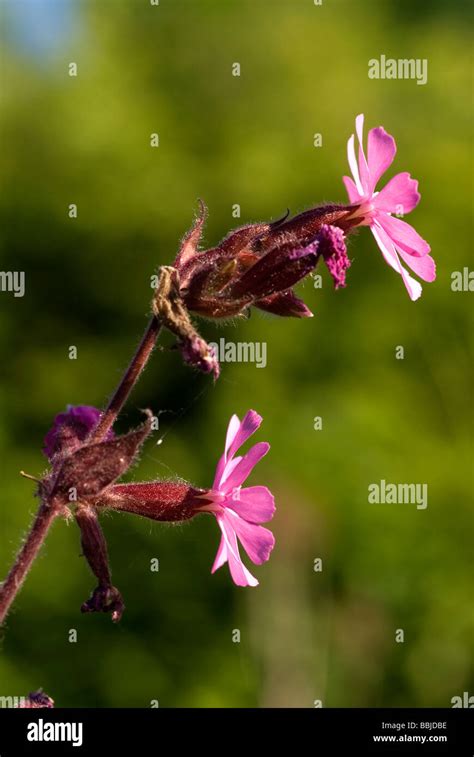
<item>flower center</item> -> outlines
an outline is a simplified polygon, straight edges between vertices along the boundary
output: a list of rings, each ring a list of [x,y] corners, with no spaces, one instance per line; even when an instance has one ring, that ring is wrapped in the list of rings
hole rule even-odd
[[[200,500],[204,500],[205,504],[196,508],[197,511],[206,512],[217,514],[223,511],[222,504],[226,497],[224,493],[217,490],[210,490],[195,499]]]
[[[223,512],[225,508],[225,501],[231,500],[234,502],[239,502],[240,498],[241,486],[237,486],[232,489],[230,493],[226,493],[216,490],[211,490],[202,495],[202,499],[206,502],[201,506],[195,509],[200,511],[212,513],[216,515]],[[196,498],[200,499],[201,497]]]
[[[375,209],[372,202],[371,203],[372,198],[364,200],[357,207],[352,214],[348,216],[345,220],[350,222],[352,227],[363,225],[371,225],[373,218]]]
[[[237,486],[239,487],[235,487],[232,489],[231,498],[234,501],[240,501],[240,498],[241,486]]]

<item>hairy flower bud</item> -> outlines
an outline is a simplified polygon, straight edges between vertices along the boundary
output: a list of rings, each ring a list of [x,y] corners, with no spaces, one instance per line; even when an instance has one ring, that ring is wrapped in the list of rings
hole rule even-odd
[[[151,412],[147,411],[148,418],[146,422],[136,430],[110,440],[91,444],[85,444],[68,456],[62,463],[58,471],[51,494],[53,497],[66,498],[73,488],[77,498],[85,498],[99,495],[101,491],[111,484],[128,470],[136,457],[141,446],[151,431],[152,416]]]
[[[74,406],[68,404],[66,412],[57,414],[51,428],[45,436],[43,451],[50,461],[70,454],[86,440],[90,432],[99,422],[102,412],[95,407],[83,405]],[[106,439],[112,439],[114,435],[110,430]]]
[[[154,520],[168,522],[188,520],[198,513],[200,508],[206,503],[206,490],[198,489],[184,482],[168,481],[154,481],[140,483],[118,484],[111,487],[97,503],[97,507],[104,507],[119,511],[131,513]]]
[[[291,234],[301,247],[315,240],[324,225],[336,226],[346,232],[358,224],[351,219],[358,205],[329,204],[310,209],[286,220],[275,229],[271,230],[255,241],[254,246],[259,249],[269,249],[274,243],[275,237]]]
[[[305,247],[298,247],[296,241],[290,237],[282,242],[277,244],[245,271],[237,281],[229,286],[229,294],[238,298],[249,294],[256,302],[262,297],[267,297],[286,290],[308,274],[315,267],[317,260],[317,243],[315,242]]]

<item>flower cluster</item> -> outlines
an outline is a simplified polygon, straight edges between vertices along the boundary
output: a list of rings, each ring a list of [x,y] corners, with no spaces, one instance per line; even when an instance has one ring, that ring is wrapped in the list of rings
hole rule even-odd
[[[274,222],[250,224],[230,232],[216,247],[199,250],[208,208],[201,202],[197,219],[183,240],[173,266],[162,266],[153,301],[153,315],[176,337],[184,362],[219,377],[218,360],[192,322],[190,313],[215,319],[242,316],[251,306],[280,316],[304,318],[313,314],[295,292],[293,287],[313,271],[320,259],[324,261],[337,289],[345,286],[350,261],[347,252],[347,236],[358,227],[369,226],[387,262],[401,275],[412,299],[418,299],[422,286],[406,272],[401,259],[424,280],[434,280],[435,269],[428,245],[413,228],[396,216],[412,211],[420,199],[417,182],[407,173],[398,173],[377,193],[376,184],[395,158],[395,140],[381,127],[369,130],[366,156],[363,145],[363,114],[355,118],[359,147],[356,159],[354,134],[348,141],[348,160],[354,178],[343,177],[351,204],[326,204]],[[236,453],[258,428],[262,418],[252,410],[241,421],[234,415],[229,423],[224,452],[218,463],[212,488],[200,489],[182,481],[156,481],[124,484],[117,481],[130,466],[150,431],[149,419],[142,427],[122,437],[115,437],[111,430],[96,444],[87,441],[102,414],[95,408],[80,405],[58,415],[45,440],[45,451],[52,464],[52,471],[41,483],[42,492],[65,503],[66,492],[74,491],[78,500],[74,510],[81,532],[83,550],[99,584],[83,607],[83,611],[106,611],[119,620],[124,607],[119,591],[112,585],[105,540],[96,517],[103,509],[126,512],[159,521],[184,521],[204,512],[215,516],[222,535],[212,572],[227,562],[235,584],[254,586],[258,583],[240,559],[239,541],[254,564],[266,562],[275,543],[272,533],[261,525],[273,518],[274,498],[266,486],[242,486],[253,468],[268,451],[270,445],[260,441],[242,456]]]
[[[110,612],[113,620],[119,621],[125,607],[119,591],[112,584],[106,541],[97,517],[104,509],[125,512],[160,521],[185,521],[201,513],[215,516],[222,536],[211,572],[227,563],[233,580],[238,586],[256,586],[258,582],[241,560],[239,542],[252,562],[259,565],[268,560],[274,545],[274,535],[262,524],[272,519],[275,509],[273,496],[265,486],[243,486],[255,466],[269,450],[269,444],[260,441],[243,454],[238,454],[243,444],[258,430],[262,419],[255,411],[249,411],[241,421],[235,414],[229,422],[224,452],[218,463],[212,487],[201,489],[182,481],[156,481],[136,483],[118,483],[129,469],[152,430],[151,412],[140,427],[122,436],[114,435],[113,425],[152,352],[161,327],[173,333],[185,363],[218,377],[219,367],[216,356],[194,325],[191,314],[217,319],[242,316],[252,307],[280,316],[306,318],[313,314],[293,289],[323,260],[337,289],[346,286],[347,272],[351,264],[347,251],[347,237],[358,227],[369,226],[387,263],[400,274],[412,301],[420,298],[421,284],[409,274],[403,262],[423,281],[434,281],[436,268],[427,242],[399,216],[410,213],[419,203],[418,183],[407,173],[398,173],[379,191],[375,190],[379,180],[395,159],[396,141],[380,127],[369,130],[366,154],[363,144],[363,114],[356,117],[357,158],[354,133],[348,141],[348,158],[353,178],[343,177],[350,204],[325,204],[273,222],[253,223],[231,231],[215,248],[199,250],[207,211],[202,201],[196,221],[183,240],[173,266],[161,266],[152,303],[152,315],[145,334],[104,413],[87,405],[71,406],[57,416],[45,439],[44,451],[52,467],[39,482],[38,493],[41,503],[35,523],[6,580],[0,586],[0,623],[2,622],[32,563],[55,516],[73,514],[80,529],[83,552],[97,580],[97,586],[81,608],[83,612]]]
[[[432,281],[435,277],[435,264],[429,254],[430,247],[409,224],[397,217],[413,210],[419,202],[418,183],[407,173],[399,173],[379,192],[374,191],[378,181],[394,160],[396,149],[395,140],[380,127],[369,130],[367,158],[363,148],[363,114],[356,117],[356,130],[359,142],[358,160],[355,155],[354,134],[348,141],[348,160],[354,179],[343,177],[349,195],[350,205],[329,204],[313,208],[290,218],[286,216],[274,222],[250,224],[232,231],[215,247],[201,251],[199,246],[207,214],[207,207],[201,201],[198,218],[183,240],[173,267],[163,270],[154,304],[154,312],[176,336],[185,362],[218,378],[219,368],[215,355],[192,325],[189,313],[218,319],[244,315],[251,306],[280,316],[301,318],[313,316],[311,311],[295,293],[294,286],[314,270],[320,258],[324,261],[337,289],[346,285],[346,272],[350,265],[346,244],[347,235],[360,226],[369,225],[386,260],[402,277],[411,299],[416,300],[421,294],[421,286],[403,267],[400,258],[423,280]],[[174,286],[168,286],[171,275]]]

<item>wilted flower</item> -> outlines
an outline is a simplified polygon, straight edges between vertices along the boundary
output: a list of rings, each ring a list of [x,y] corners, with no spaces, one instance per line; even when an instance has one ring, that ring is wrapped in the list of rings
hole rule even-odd
[[[406,214],[415,208],[419,202],[418,183],[406,172],[395,175],[379,192],[375,191],[376,184],[392,163],[396,152],[396,144],[394,138],[381,127],[371,129],[368,134],[367,158],[363,146],[363,129],[364,117],[361,113],[356,119],[356,129],[359,145],[358,160],[356,160],[353,134],[348,141],[348,159],[354,181],[348,177],[343,178],[351,203],[358,203],[359,206],[351,218],[356,224],[369,226],[387,263],[400,274],[412,300],[419,299],[423,288],[406,270],[401,263],[400,258],[424,281],[431,282],[436,276],[434,260],[429,256],[430,246],[415,230],[412,226],[391,214]]]
[[[252,224],[233,231],[216,247],[203,252],[198,252],[197,247],[206,214],[205,207],[201,203],[201,213],[194,228],[185,239],[176,261],[176,267],[179,273],[181,295],[188,310],[213,318],[231,317],[241,314],[251,305],[259,307],[261,301],[291,290],[291,287],[313,270],[317,261],[316,249],[312,244],[302,245],[294,234],[277,234],[281,221],[271,224]],[[291,307],[287,314],[302,317],[310,315],[308,309]],[[265,250],[257,244],[265,235],[269,241]]]
[[[18,708],[30,708],[34,709],[41,708],[54,708],[54,700],[41,689],[32,692],[26,696],[24,700],[18,705]]]
[[[175,263],[180,282],[180,294],[187,309],[198,314],[214,318],[223,318],[242,314],[251,306],[283,316],[306,317],[313,315],[291,288],[308,275],[315,267],[322,252],[319,248],[319,234],[322,228],[338,222],[341,229],[345,228],[344,219],[350,216],[355,208],[345,206],[329,205],[312,209],[287,220],[287,216],[275,222],[250,224],[231,232],[217,247],[200,252],[198,246],[206,215],[206,207],[201,203],[199,216],[194,226],[184,239]],[[329,258],[330,251],[326,244],[326,253]]]
[[[319,251],[323,258],[333,279],[334,285],[336,289],[346,286],[346,270],[350,267],[351,263],[348,257],[347,252],[344,233],[340,227],[329,225],[323,225],[318,235]]]
[[[345,285],[344,272],[350,264],[345,251],[344,231],[359,223],[347,221],[357,210],[358,206],[328,205],[311,209],[290,219],[286,216],[276,222],[250,224],[230,232],[216,247],[199,252],[199,243],[207,213],[205,204],[200,201],[200,212],[193,226],[184,238],[173,266],[161,266],[152,305],[153,313],[162,324],[177,337],[177,345],[185,362],[217,378],[219,374],[219,367],[215,353],[198,332],[191,320],[190,313],[217,319],[244,315],[251,306],[277,315],[302,318],[312,316],[311,312],[293,290],[295,285],[313,271],[320,257],[324,259],[337,287]]]
[[[162,266],[152,304],[153,313],[166,328],[177,337],[177,344],[184,362],[206,373],[213,373],[215,380],[219,376],[220,368],[214,351],[200,335],[197,331],[192,322],[182,297],[180,289],[180,279],[178,270],[170,266]]]

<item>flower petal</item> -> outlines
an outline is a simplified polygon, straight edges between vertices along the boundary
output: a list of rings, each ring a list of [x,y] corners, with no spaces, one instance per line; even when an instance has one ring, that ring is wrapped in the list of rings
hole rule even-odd
[[[258,586],[258,581],[247,569],[243,564],[241,560],[235,531],[232,524],[224,516],[220,516],[217,520],[225,541],[230,572],[234,583],[239,586]]]
[[[239,417],[235,413],[231,418],[228,427],[226,435],[225,450],[225,455],[227,456],[230,447],[239,431],[241,424]]]
[[[223,476],[227,461],[229,447],[230,447],[237,434],[241,424],[240,420],[235,413],[230,419],[226,435],[225,449],[223,454],[219,460],[217,466],[213,486],[214,489],[218,489]]]
[[[379,179],[392,163],[396,153],[396,144],[394,138],[385,131],[383,127],[378,127],[370,130],[368,134],[368,155],[367,159],[370,178],[370,183],[369,194],[372,194]]]
[[[382,253],[387,263],[402,276],[402,278],[410,297],[413,301],[417,300],[421,295],[422,289],[421,285],[414,279],[407,272],[400,263],[397,253],[389,236],[378,223],[374,223],[370,228]]]
[[[259,565],[268,560],[275,543],[275,538],[270,530],[260,525],[249,523],[231,511],[227,510],[223,516],[226,522],[236,533],[249,557],[253,563]]]
[[[355,183],[350,177],[344,176],[343,178],[343,182],[348,193],[350,203],[355,203],[359,201],[362,196],[359,192]]]
[[[371,194],[369,171],[363,145],[363,135],[364,115],[360,113],[356,118],[356,131],[359,143],[358,162],[360,181],[366,195]]]
[[[229,475],[235,466],[229,466],[228,463],[239,448],[258,428],[262,422],[262,417],[253,410],[249,410],[242,421],[234,414],[230,420],[226,436],[225,450],[217,465],[213,488],[218,489],[223,478]]]
[[[272,519],[275,511],[274,497],[267,487],[263,486],[256,486],[239,489],[238,498],[233,498],[226,501],[226,506],[231,508],[242,518],[251,523],[263,523]]]
[[[254,434],[261,424],[263,419],[258,413],[253,410],[249,410],[242,421],[233,438],[228,449],[228,454],[231,458],[250,436]]]
[[[431,282],[435,280],[436,276],[436,265],[434,260],[429,254],[422,257],[417,257],[409,254],[400,249],[398,249],[399,254],[408,266],[424,281]]]
[[[394,244],[399,248],[410,255],[421,256],[428,254],[431,250],[430,246],[416,231],[411,225],[400,219],[381,213],[377,215],[377,221],[384,229]]]
[[[222,536],[216,556],[215,560],[212,567],[211,572],[212,574],[228,561],[228,555],[226,543],[224,536]]]
[[[354,135],[351,135],[348,141],[347,146],[347,155],[349,164],[354,180],[357,190],[360,196],[364,196],[364,191],[361,183],[358,169],[358,165],[356,160],[354,144]]]
[[[413,210],[419,202],[421,196],[418,191],[418,181],[412,179],[408,172],[402,172],[393,177],[380,191],[373,199],[373,206],[378,210],[390,213],[405,214]]]
[[[232,471],[228,474],[224,476],[221,482],[220,489],[225,493],[242,484],[262,457],[267,454],[271,446],[266,442],[259,442],[252,447],[242,458]]]

